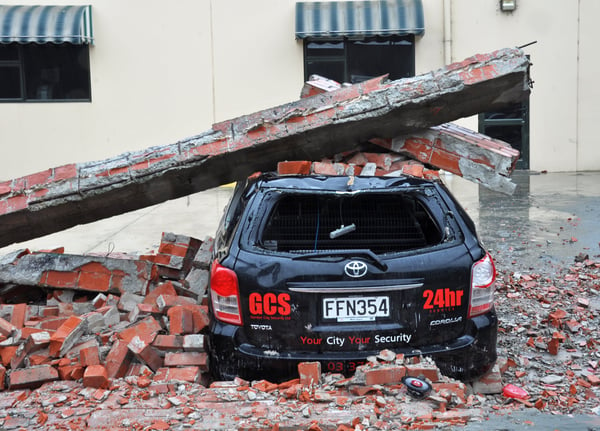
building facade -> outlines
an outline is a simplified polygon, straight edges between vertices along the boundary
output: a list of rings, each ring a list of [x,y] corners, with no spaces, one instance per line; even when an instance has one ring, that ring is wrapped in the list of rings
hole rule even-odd
[[[209,129],[213,123],[298,99],[305,78],[311,73],[331,74],[330,78],[356,82],[383,71],[394,79],[427,72],[470,56],[507,47],[523,46],[532,63],[533,90],[528,102],[501,113],[486,113],[456,121],[462,125],[506,140],[522,149],[521,167],[537,171],[579,171],[600,170],[600,146],[596,144],[595,129],[598,114],[595,102],[600,92],[594,80],[600,73],[600,64],[593,47],[600,34],[596,21],[600,14],[600,2],[593,0],[570,2],[536,0],[398,0],[342,2],[321,2],[285,0],[181,0],[167,3],[155,0],[105,0],[91,3],[23,1],[5,1],[0,8],[0,181],[69,163],[99,160],[142,148],[170,144]],[[46,9],[27,7],[46,3]]]

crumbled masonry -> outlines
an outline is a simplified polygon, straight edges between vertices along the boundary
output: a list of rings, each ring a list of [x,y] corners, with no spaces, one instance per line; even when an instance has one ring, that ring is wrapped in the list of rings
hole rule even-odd
[[[498,313],[507,317],[501,320],[498,345],[503,355],[488,375],[467,384],[443,376],[429,358],[403,356],[385,349],[350,377],[322,372],[319,363],[306,362],[299,365],[298,379],[278,384],[267,381],[210,381],[203,333],[208,323],[206,304],[206,277],[188,277],[196,271],[207,271],[214,240],[208,236],[203,240],[164,232],[158,252],[145,255],[81,256],[64,254],[64,250],[34,251],[24,250],[0,257],[0,363],[0,428],[5,429],[147,429],[356,430],[435,429],[486,420],[490,415],[524,409],[564,414],[577,413],[600,414],[599,323],[600,263],[583,256],[553,280],[536,274],[500,273],[497,300]],[[119,278],[135,278],[143,293],[132,293],[115,281],[113,291],[104,291],[109,267],[134,271]],[[407,376],[422,378],[434,388],[422,400],[410,394],[402,379]],[[70,280],[69,286],[38,277],[42,271],[51,271],[57,280]],[[301,163],[297,165],[313,169],[313,164]]]
[[[219,123],[206,132],[170,145],[153,147],[100,161],[65,165],[19,178],[0,182],[0,247],[141,208],[246,178],[254,172],[275,170],[278,162],[286,160],[317,160],[354,149],[371,139],[390,139],[485,111],[496,111],[526,98],[530,92],[529,61],[520,49],[503,49],[487,54],[481,54],[416,77],[393,81],[378,78]],[[472,175],[474,167],[467,158],[465,166],[454,160],[460,150],[449,143],[439,147],[434,144],[430,153],[452,158],[447,163],[457,166],[455,170],[486,184],[486,176]],[[431,157],[422,162],[434,164],[436,160]]]

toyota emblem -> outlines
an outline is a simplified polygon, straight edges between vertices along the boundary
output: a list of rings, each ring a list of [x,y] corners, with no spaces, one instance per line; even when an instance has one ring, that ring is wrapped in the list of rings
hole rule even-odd
[[[367,272],[367,266],[365,262],[354,260],[349,262],[345,265],[344,270],[345,274],[353,278],[359,278],[364,276]]]

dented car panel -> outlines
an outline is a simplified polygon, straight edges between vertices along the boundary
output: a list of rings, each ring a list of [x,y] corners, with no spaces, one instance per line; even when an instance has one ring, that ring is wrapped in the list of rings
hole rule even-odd
[[[431,355],[443,372],[466,381],[485,373],[495,361],[497,320],[492,302],[493,286],[487,284],[493,264],[478,240],[472,222],[440,183],[408,178],[299,176],[283,177],[266,175],[247,184],[239,184],[225,213],[215,239],[215,256],[209,289],[211,318],[209,345],[211,370],[218,380],[237,376],[250,379],[267,377],[272,380],[288,379],[297,376],[297,363],[304,361],[320,361],[326,371],[350,374],[369,357],[386,348],[407,355]],[[474,276],[482,283],[473,294]]]

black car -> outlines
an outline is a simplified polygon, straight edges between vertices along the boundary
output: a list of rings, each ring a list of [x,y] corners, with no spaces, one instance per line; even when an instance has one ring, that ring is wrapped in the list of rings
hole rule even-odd
[[[493,303],[496,272],[492,260],[478,239],[473,222],[441,182],[408,177],[314,176],[279,176],[275,174],[263,174],[237,184],[217,231],[209,287],[209,306],[211,321],[208,335],[210,368],[215,379],[228,380],[234,377],[280,381],[297,377],[297,364],[306,361],[320,361],[323,371],[350,374],[370,356],[387,349],[403,354],[432,356],[443,374],[463,380],[471,380],[487,372],[496,360],[497,318]]]

